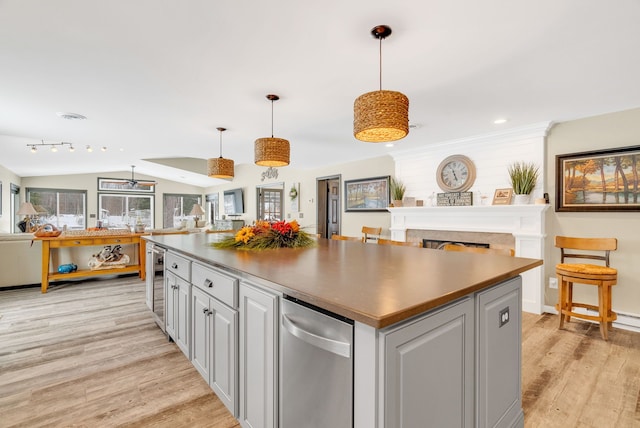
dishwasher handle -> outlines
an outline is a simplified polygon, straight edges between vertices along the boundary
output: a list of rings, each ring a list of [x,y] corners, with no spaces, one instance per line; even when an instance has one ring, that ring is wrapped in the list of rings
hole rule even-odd
[[[305,330],[284,314],[282,316],[282,322],[285,329],[294,336],[314,346],[335,354],[348,358],[351,358],[351,347],[350,343],[336,340],[324,337]]]

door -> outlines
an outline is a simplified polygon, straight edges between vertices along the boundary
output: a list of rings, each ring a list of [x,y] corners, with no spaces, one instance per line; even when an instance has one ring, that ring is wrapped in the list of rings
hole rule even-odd
[[[340,200],[340,176],[330,177],[317,180],[317,233],[324,238],[330,238],[332,235],[340,233],[340,215],[341,211]]]
[[[190,360],[190,334],[191,324],[190,320],[191,291],[191,284],[177,277],[177,300],[176,323],[175,330],[176,334],[175,341],[177,345]]]
[[[229,308],[215,299],[211,299],[211,306],[212,310],[210,314],[212,321],[212,357],[210,385],[218,397],[236,418],[238,414],[237,401],[237,334],[238,316],[237,312]]]
[[[192,292],[192,363],[208,384],[210,381],[210,343],[209,320],[209,296],[194,286]]]

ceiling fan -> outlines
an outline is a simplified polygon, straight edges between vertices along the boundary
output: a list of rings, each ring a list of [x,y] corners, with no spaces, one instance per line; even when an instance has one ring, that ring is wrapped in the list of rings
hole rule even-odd
[[[157,182],[152,180],[136,180],[134,177],[134,171],[135,165],[131,165],[131,179],[126,181],[129,183],[130,187],[143,186],[149,186],[157,184]]]
[[[104,180],[103,182],[107,183],[112,183],[116,185],[126,185],[130,189],[140,189],[149,188],[157,184],[157,182],[153,180],[141,180],[135,179],[134,171],[135,165],[131,165],[131,179],[114,179]]]

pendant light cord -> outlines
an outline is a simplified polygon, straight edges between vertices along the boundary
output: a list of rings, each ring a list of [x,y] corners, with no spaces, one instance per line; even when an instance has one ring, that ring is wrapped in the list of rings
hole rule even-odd
[[[379,89],[381,92],[382,88],[382,39],[384,38],[380,37],[379,40]]]
[[[273,118],[274,104],[274,100],[271,100],[271,120],[271,138],[273,138],[274,134],[273,129],[273,125],[274,121]]]
[[[220,158],[224,157],[222,155],[222,130],[219,131],[220,137],[219,148]]]

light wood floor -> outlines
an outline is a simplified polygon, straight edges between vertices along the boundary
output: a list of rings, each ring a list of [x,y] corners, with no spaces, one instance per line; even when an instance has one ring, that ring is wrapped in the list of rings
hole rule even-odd
[[[106,280],[94,280],[69,284],[54,283],[47,294],[41,295],[39,287],[0,291],[0,427],[106,427],[110,426],[197,427],[227,428],[239,426],[176,346],[157,328],[144,304],[144,284],[134,277]],[[557,331],[557,316],[523,314],[523,403],[526,427],[640,427],[640,334],[614,329],[605,343],[595,325],[573,320],[564,331]]]

